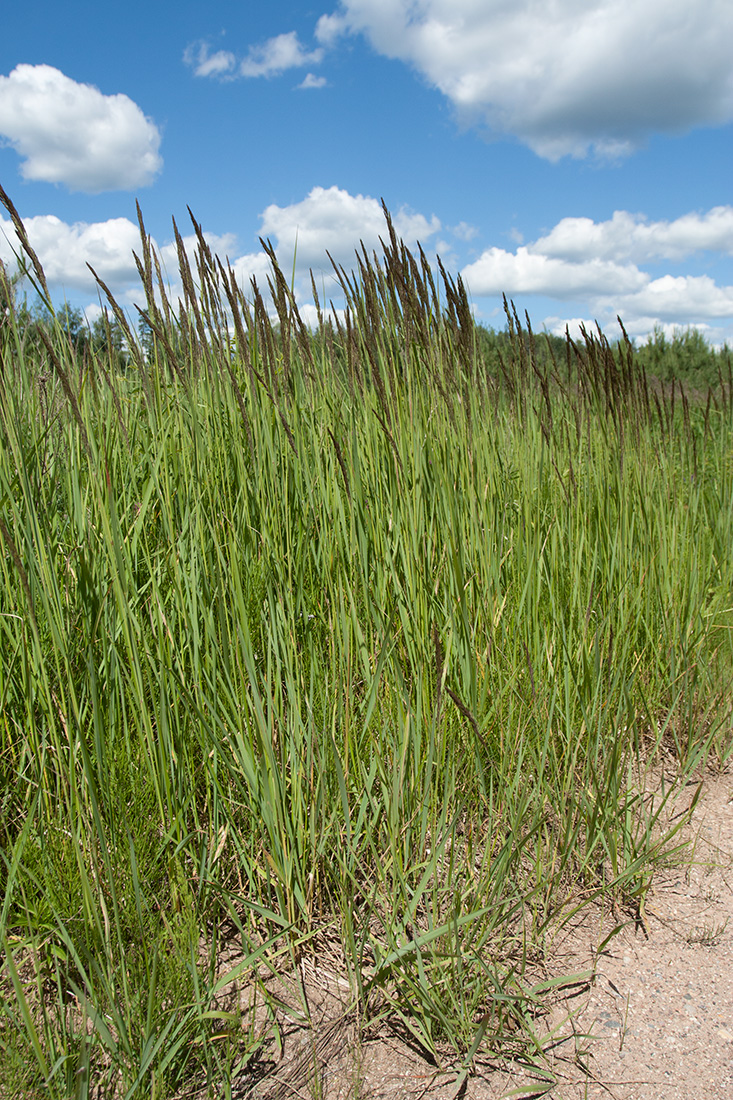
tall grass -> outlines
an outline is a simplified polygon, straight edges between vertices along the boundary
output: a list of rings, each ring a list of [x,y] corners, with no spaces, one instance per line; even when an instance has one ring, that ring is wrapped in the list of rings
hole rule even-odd
[[[380,258],[361,251],[354,275],[336,268],[347,312],[308,332],[274,256],[268,292],[240,287],[202,239],[192,265],[177,232],[183,302],[171,303],[141,218],[140,270],[151,342],[146,356],[111,294],[108,308],[128,332],[130,368],[100,354],[81,364],[59,325],[32,352],[12,311],[2,324],[0,403],[0,886],[0,1093],[30,1097],[230,1095],[239,1074],[277,1034],[281,1005],[271,980],[326,946],[348,977],[357,1018],[398,1020],[433,1057],[466,1075],[481,1045],[538,1061],[542,960],[557,922],[599,897],[637,916],[657,861],[675,840],[662,815],[674,781],[730,754],[733,411],[729,382],[700,407],[651,387],[628,344],[616,349],[591,333],[552,367],[510,309],[513,337],[496,373],[483,362],[464,286],[389,235]]]

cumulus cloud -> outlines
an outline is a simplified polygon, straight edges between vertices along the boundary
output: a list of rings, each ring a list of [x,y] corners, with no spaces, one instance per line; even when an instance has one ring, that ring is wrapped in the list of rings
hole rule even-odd
[[[299,41],[297,33],[293,31],[275,36],[258,45],[251,46],[245,58],[238,60],[232,52],[224,50],[212,52],[206,41],[195,42],[187,47],[183,56],[184,62],[193,68],[195,75],[201,77],[217,77],[221,79],[269,77],[278,76],[289,69],[315,65],[321,62],[325,51],[320,47],[308,52]],[[309,73],[301,87],[316,87],[321,86],[317,78]]]
[[[656,273],[647,269],[666,261],[673,264],[704,251],[724,256],[733,255],[733,207],[716,207],[706,213],[690,213],[671,221],[650,222],[640,215],[618,210],[608,221],[596,222],[588,218],[565,218],[538,240],[509,251],[493,246],[462,270],[462,277],[473,296],[535,296],[561,301],[585,303],[593,317],[599,317],[604,323],[620,314],[631,330],[650,332],[655,324],[702,325],[712,319],[733,319],[733,287],[718,284],[710,275]],[[582,322],[577,317],[565,320],[550,316],[545,322],[551,331],[564,330],[566,323],[574,332]]]
[[[232,73],[236,67],[236,58],[233,53],[223,50],[216,51],[212,53],[207,42],[201,41],[190,45],[185,49],[183,58],[185,63],[192,67],[196,76],[201,77],[217,76],[222,77]]]
[[[303,201],[285,206],[269,205],[261,216],[261,235],[270,238],[286,271],[296,257],[298,277],[307,277],[309,268],[331,269],[325,250],[349,268],[361,240],[370,249],[381,251],[378,239],[386,237],[387,228],[381,204],[373,197],[352,194],[337,187],[315,187]],[[138,225],[124,217],[101,222],[69,224],[50,214],[22,219],[32,245],[39,256],[50,284],[70,290],[94,290],[95,282],[86,264],[90,263],[115,294],[133,293],[139,282],[132,250],[141,252]],[[264,286],[271,264],[264,251],[239,254],[235,235],[203,233],[212,252],[230,260],[239,284],[246,288],[253,276]],[[394,216],[396,232],[409,244],[426,240],[440,230],[439,220],[404,208]],[[10,220],[0,219],[0,257],[12,266],[19,246]],[[154,240],[164,270],[175,285],[178,269],[178,255],[175,241],[158,246]],[[183,237],[183,247],[191,260],[196,253],[196,237],[192,234]],[[302,285],[311,286],[308,277]]]
[[[295,261],[296,293],[300,301],[307,303],[311,295],[310,270],[325,272],[330,278],[331,266],[327,252],[348,270],[354,266],[355,253],[363,242],[368,252],[375,251],[381,256],[380,239],[387,239],[387,226],[381,203],[372,196],[352,195],[347,190],[332,186],[328,188],[314,187],[302,201],[282,206],[271,204],[261,214],[260,236],[271,241],[283,270],[289,274]],[[206,233],[205,237],[213,252],[228,257],[238,282],[246,291],[253,276],[263,288],[271,271],[270,259],[261,251],[236,255],[236,238],[230,235],[219,237]],[[392,216],[396,233],[408,246],[427,241],[439,232],[442,223],[434,216],[429,217],[404,207]],[[161,260],[169,272],[174,272],[178,265],[176,244],[170,243],[160,249]],[[192,235],[183,238],[185,248],[191,259],[196,252],[196,238]]]
[[[654,259],[680,260],[698,251],[712,250],[733,255],[733,206],[718,206],[703,214],[692,212],[671,221],[650,222],[642,215],[617,210],[609,220],[596,223],[588,218],[564,218],[549,233],[531,246],[532,250],[546,255],[577,261],[591,256],[610,261],[648,261]]]
[[[315,35],[324,46],[333,46],[343,34],[363,34],[380,54],[408,63],[452,102],[464,123],[486,125],[493,133],[514,135],[540,155],[553,160],[566,155],[581,157],[592,151],[611,158],[629,153],[654,132],[680,133],[694,126],[722,124],[733,120],[733,69],[730,63],[730,44],[733,39],[733,7],[728,0],[610,0],[556,0],[550,5],[532,0],[358,0],[342,0],[336,12],[319,19]]]
[[[317,63],[322,60],[323,50],[319,48],[313,51],[306,51],[299,42],[296,32],[289,32],[273,37],[260,46],[252,47],[247,56],[240,64],[240,73],[246,77],[254,77],[279,75],[288,69]]]
[[[379,237],[385,238],[387,230],[383,210],[377,198],[352,194],[333,185],[329,188],[315,187],[303,201],[283,207],[273,204],[267,207],[262,216],[262,236],[272,238],[280,258],[286,261],[295,255],[300,268],[321,268],[328,265],[327,249],[337,262],[350,267],[361,240],[369,250],[380,250]],[[424,215],[403,208],[393,218],[396,231],[408,245],[427,239],[439,231],[440,223],[434,215],[429,221]]]
[[[474,295],[521,294],[540,294],[559,299],[572,299],[582,296],[605,294],[623,294],[639,290],[646,285],[647,277],[632,264],[624,265],[600,259],[593,259],[575,262],[540,254],[520,245],[514,253],[492,246],[479,259],[465,268],[461,274]]]
[[[679,319],[688,320],[733,318],[733,286],[719,286],[710,276],[674,276],[669,274],[649,281],[642,291],[632,299],[620,297],[618,311],[623,316],[625,312],[647,314],[655,318],[674,323]]]
[[[691,273],[680,266],[685,257],[703,252],[719,258],[731,256],[731,207],[721,207],[655,223],[621,210],[605,221],[566,218],[534,241],[517,245],[514,250],[491,246],[460,272],[474,299],[507,297],[564,303],[568,320],[555,315],[544,318],[550,331],[578,330],[582,318],[596,318],[609,328],[620,313],[631,335],[647,335],[656,325],[708,327],[722,339],[733,337],[733,287],[706,274]],[[376,198],[334,187],[316,187],[299,203],[268,206],[261,215],[261,236],[271,239],[284,271],[290,272],[295,259],[295,291],[303,306],[311,302],[309,268],[316,270],[322,304],[336,295],[326,250],[349,271],[360,243],[380,256],[387,229],[381,205]],[[51,215],[24,218],[29,238],[41,261],[53,290],[97,292],[86,263],[90,262],[121,302],[141,301],[142,295],[132,250],[140,250],[137,224],[123,217],[101,222],[68,224]],[[450,251],[458,238],[470,236],[459,222],[444,242],[439,218],[404,208],[394,214],[395,229],[410,248],[418,241],[441,253],[449,268],[455,267]],[[253,275],[264,290],[271,265],[264,251],[241,252],[234,236],[204,233],[212,252],[228,258],[246,295]],[[179,291],[176,243],[155,243],[175,296]],[[0,257],[13,268],[13,244],[18,248],[11,222],[0,218]],[[185,251],[192,258],[197,248],[194,235],[183,237]]]
[[[14,147],[23,160],[20,171],[25,179],[65,184],[69,189],[94,193],[116,189],[132,189],[150,184],[163,166],[159,151],[161,136],[155,124],[124,94],[106,95],[92,85],[77,83],[52,66],[20,64],[7,76],[0,76],[0,136]]]
[[[269,258],[263,251],[245,254],[229,261],[238,284],[246,294],[253,278],[262,287],[266,286],[266,281],[272,270]]]
[[[141,250],[138,226],[124,217],[97,223],[76,223],[71,225],[50,214],[22,219],[31,244],[41,260],[48,282],[70,289],[91,290],[96,284],[86,264],[90,263],[104,281],[114,286],[119,286],[137,278],[137,271],[132,252]],[[14,259],[13,250],[20,251],[11,221],[0,218],[0,258],[12,265]]]
[[[551,316],[544,319],[544,329],[550,333],[562,337],[569,334],[574,341],[582,341],[583,330],[596,334],[597,330],[595,321],[578,317],[564,318]],[[613,335],[609,332],[605,332],[608,337]]]
[[[81,222],[69,224],[51,214],[22,219],[30,242],[39,257],[50,285],[68,291],[96,292],[97,285],[87,265],[91,265],[113,293],[130,301],[139,301],[143,297],[133,251],[140,255],[141,245],[138,224],[122,217],[90,224]],[[153,239],[152,243],[159,255],[164,276],[168,276],[173,293],[177,292],[179,267],[177,245],[173,242],[159,246]],[[0,258],[13,269],[16,255],[21,253],[11,221],[0,218]],[[263,253],[238,258],[232,266],[246,284],[249,280],[249,273],[261,275],[269,269],[269,262]],[[207,243],[214,253],[223,257],[236,249],[236,237],[232,234],[219,235],[204,232]],[[196,253],[196,237],[192,234],[183,237],[184,249],[192,263]]]
[[[316,39],[325,47],[329,48],[333,46],[339,38],[348,33],[349,29],[347,17],[336,14],[326,15],[320,17],[316,25],[315,34]]]
[[[624,330],[631,339],[642,343],[660,331],[669,341],[679,334],[693,329],[697,331],[713,346],[721,347],[726,343],[730,344],[731,332],[701,321],[683,324],[678,321],[665,321],[655,316],[642,314],[637,316],[624,316],[623,321]],[[597,323],[595,319],[585,318],[563,318],[551,316],[544,319],[544,327],[550,333],[564,338],[567,331],[573,340],[583,341],[583,330],[597,335]],[[601,329],[609,339],[620,338],[622,333],[616,319],[608,319]]]
[[[322,76],[317,76],[309,72],[304,79],[298,86],[301,89],[316,89],[326,86],[327,82],[326,78]]]

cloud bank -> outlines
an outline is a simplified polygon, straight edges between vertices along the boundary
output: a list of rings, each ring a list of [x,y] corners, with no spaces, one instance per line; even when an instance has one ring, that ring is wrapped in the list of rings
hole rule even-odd
[[[90,263],[105,282],[114,287],[121,287],[138,277],[132,251],[140,252],[140,237],[137,225],[124,217],[91,224],[81,223],[70,225],[52,214],[22,219],[30,241],[40,259],[49,283],[73,290],[91,290],[96,284],[86,265]],[[19,246],[10,220],[0,217],[0,258],[12,268],[14,264],[13,246],[18,253]]]
[[[564,218],[536,241],[519,245],[512,251],[494,245],[460,271],[469,291],[488,314],[502,294],[515,299],[537,298],[546,310],[548,300],[566,308],[566,315],[582,309],[586,317],[610,325],[619,313],[631,334],[645,335],[656,326],[721,326],[733,332],[733,286],[721,285],[710,275],[679,271],[680,265],[689,258],[733,256],[733,206],[718,206],[706,212],[691,212],[671,221],[649,221],[641,215],[617,210],[610,219],[596,222],[587,218]],[[296,292],[306,311],[311,298],[309,268],[324,282],[325,299],[336,292],[326,251],[349,271],[361,241],[369,252],[381,253],[380,238],[386,239],[386,225],[379,200],[334,187],[316,187],[301,201],[286,205],[270,204],[261,215],[260,236],[271,239],[284,271],[290,273],[295,263]],[[51,215],[23,219],[28,235],[43,264],[51,287],[96,295],[96,286],[86,265],[88,261],[122,301],[141,301],[141,291],[132,252],[140,250],[137,224],[125,218],[70,225]],[[443,253],[471,236],[468,226],[443,227],[438,218],[403,208],[394,215],[395,230],[412,249],[419,240],[430,253],[430,242]],[[263,288],[271,266],[264,251],[242,251],[233,235],[206,235],[211,250],[228,258],[246,294],[253,274]],[[157,246],[175,295],[178,265],[175,243]],[[0,218],[0,257],[13,268],[13,230],[10,221]],[[555,316],[543,318],[550,329],[562,332],[568,320]],[[194,236],[183,239],[191,256],[196,249]]]
[[[533,247],[533,251],[568,260],[581,260],[591,255],[596,258],[611,261],[647,261],[662,259],[679,261],[699,251],[713,251],[733,255],[733,206],[718,206],[703,214],[695,212],[684,215],[673,221],[650,222],[641,215],[620,211],[615,212],[610,220],[596,223],[588,218],[566,218],[560,221],[549,234],[539,239]]]
[[[727,0],[593,0],[554,0],[550,5],[524,0],[343,0],[335,13],[320,18],[315,35],[325,48],[334,48],[343,35],[364,35],[378,53],[407,63],[449,99],[464,124],[485,126],[495,135],[514,135],[540,156],[553,160],[565,156],[582,157],[591,152],[611,158],[627,154],[656,132],[681,133],[693,127],[724,124],[733,120],[733,69],[730,58],[733,35],[733,5]]]
[[[640,215],[618,210],[608,221],[595,222],[587,218],[564,218],[544,236],[511,252],[494,246],[462,270],[462,276],[474,297],[517,296],[539,296],[559,301],[585,301],[591,314],[607,321],[618,314],[633,327],[635,322],[649,330],[657,323],[688,325],[733,318],[733,286],[719,286],[709,275],[669,274],[655,275],[642,269],[666,260],[674,264],[704,252],[733,256],[733,206],[719,206],[703,214],[693,212],[671,221],[649,222]]]
[[[272,204],[262,212],[260,236],[271,240],[285,270],[291,270],[295,258],[297,276],[306,277],[311,268],[331,271],[326,251],[347,268],[351,268],[356,250],[362,240],[369,251],[381,252],[380,237],[386,238],[386,224],[380,201],[367,195],[353,195],[335,186],[328,188],[316,187],[300,202],[284,206]],[[88,261],[114,292],[126,293],[139,283],[132,250],[141,253],[138,225],[125,217],[89,224],[81,222],[71,225],[50,214],[23,219],[31,243],[38,254],[50,283],[72,290],[93,290],[96,284],[86,265]],[[205,234],[210,247],[223,258],[229,256],[240,283],[246,287],[252,274],[263,284],[271,265],[264,251],[238,254],[236,236]],[[440,229],[440,221],[403,208],[394,217],[395,228],[409,246],[428,239]],[[19,248],[10,220],[0,216],[0,258],[14,267],[13,247]],[[174,280],[178,267],[176,243],[155,244],[163,265]],[[191,258],[195,252],[195,236],[184,237],[184,244]]]
[[[161,136],[155,125],[132,100],[123,94],[105,95],[94,86],[77,83],[52,66],[20,64],[7,76],[0,76],[0,136],[13,146],[22,159],[21,172],[25,179],[63,184],[72,190],[94,193],[118,189],[131,189],[151,184],[163,165],[159,152]]]

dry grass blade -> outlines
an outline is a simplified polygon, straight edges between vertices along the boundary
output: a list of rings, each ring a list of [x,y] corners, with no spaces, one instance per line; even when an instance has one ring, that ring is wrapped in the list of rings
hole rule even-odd
[[[348,1012],[330,1021],[316,1025],[311,1035],[304,1037],[301,1051],[257,1084],[257,1100],[291,1100],[295,1096],[301,1097],[323,1095],[322,1078],[329,1067],[333,1068],[346,1050],[353,1045],[353,1032],[356,1025],[356,1015],[352,1012]]]

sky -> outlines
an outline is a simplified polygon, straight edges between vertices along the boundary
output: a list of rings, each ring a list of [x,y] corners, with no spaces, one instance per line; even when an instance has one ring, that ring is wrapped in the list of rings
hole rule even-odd
[[[253,274],[263,284],[269,267],[258,238],[271,240],[308,316],[310,268],[325,299],[335,295],[326,249],[348,268],[360,241],[378,252],[385,229],[381,199],[408,247],[417,243],[465,281],[478,320],[503,329],[503,293],[541,330],[560,333],[598,322],[612,339],[618,335],[617,314],[639,342],[653,332],[697,327],[712,344],[733,344],[733,8],[732,0],[326,0],[258,3],[128,0],[124,7],[68,0],[64,5],[39,1],[5,6],[0,44],[0,182],[17,208],[46,271],[53,298],[99,314],[99,295],[88,262],[129,310],[142,299],[132,250],[140,252],[135,199],[176,291],[172,217],[186,239],[192,234],[189,206],[215,252],[228,258],[245,288]],[[0,207],[0,257],[13,269],[15,239],[10,219]]]

